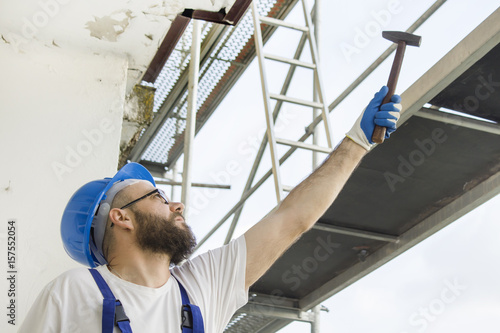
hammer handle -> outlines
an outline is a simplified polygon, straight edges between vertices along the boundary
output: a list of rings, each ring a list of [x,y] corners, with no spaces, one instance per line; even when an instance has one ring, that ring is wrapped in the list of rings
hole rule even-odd
[[[396,87],[400,72],[405,51],[406,45],[405,41],[399,41],[396,53],[391,70],[387,85],[389,90],[382,102],[382,105],[388,103],[391,99],[395,92]],[[386,128],[381,126],[376,125],[372,137],[372,141],[376,143],[383,143],[385,138]]]

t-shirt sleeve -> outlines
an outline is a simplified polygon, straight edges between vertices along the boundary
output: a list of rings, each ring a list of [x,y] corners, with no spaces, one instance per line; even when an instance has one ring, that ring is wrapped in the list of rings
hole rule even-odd
[[[61,332],[61,305],[51,292],[52,290],[53,282],[52,284],[47,285],[38,296],[27,314],[18,332],[19,333],[52,333]]]
[[[199,306],[202,312],[206,332],[222,332],[235,312],[248,302],[248,291],[245,287],[246,257],[246,243],[243,235],[222,247],[204,253],[185,263],[173,272],[175,276],[185,287],[192,303]]]
[[[52,333],[69,332],[73,333],[96,332],[100,331],[101,325],[101,321],[93,318],[101,318],[102,310],[102,297],[92,279],[90,274],[86,268],[77,268],[65,272],[45,286],[34,302],[24,319],[17,333]],[[85,321],[85,325],[81,325],[82,317]]]

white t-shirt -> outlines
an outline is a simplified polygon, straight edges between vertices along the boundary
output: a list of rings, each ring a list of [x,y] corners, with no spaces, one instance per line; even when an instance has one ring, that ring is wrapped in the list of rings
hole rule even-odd
[[[245,287],[246,251],[245,237],[241,236],[227,245],[200,255],[178,267],[171,268],[171,272],[186,289],[191,303],[199,306],[203,317],[205,332],[210,333],[222,332],[236,310],[248,302],[248,291]],[[87,268],[76,268],[63,273],[44,288],[28,313],[18,333],[57,332],[85,333],[102,332],[102,312],[103,296]],[[172,277],[160,288],[151,288],[130,283],[117,277],[104,265],[97,268],[115,296],[122,303],[134,333],[147,332],[181,332],[181,296],[177,281]],[[116,326],[114,332],[120,332]]]

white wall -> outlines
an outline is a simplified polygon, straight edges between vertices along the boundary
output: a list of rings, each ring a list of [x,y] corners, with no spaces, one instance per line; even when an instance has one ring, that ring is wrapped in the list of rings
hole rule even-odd
[[[0,40],[0,150],[2,157],[0,168],[0,276],[1,332],[16,332],[30,306],[43,286],[67,269],[78,266],[63,250],[59,229],[62,211],[73,192],[87,181],[114,175],[117,166],[127,71],[127,60],[113,55],[74,53],[67,49],[63,50],[55,46],[51,48],[34,43],[20,52],[10,45]],[[7,258],[7,229],[9,219],[16,219],[17,223],[15,243],[16,247],[16,305],[15,326],[9,325],[6,306],[12,297],[8,297],[9,288]]]
[[[176,14],[188,8],[218,11],[223,7],[229,8],[235,0],[148,0],[136,2],[121,0],[79,2],[71,0],[28,0],[21,3],[3,1],[0,22],[0,151],[2,158],[0,165],[0,305],[0,333],[16,332],[37,295],[46,284],[68,269],[78,266],[64,251],[59,230],[62,213],[69,198],[77,189],[88,181],[114,175],[118,161],[125,93],[137,83],[151,61]],[[8,267],[8,229],[10,219],[16,219],[14,268]],[[7,315],[12,312],[6,307],[15,300],[15,311],[11,319]],[[12,289],[7,278],[14,274],[15,285]],[[14,318],[15,327],[7,322]]]

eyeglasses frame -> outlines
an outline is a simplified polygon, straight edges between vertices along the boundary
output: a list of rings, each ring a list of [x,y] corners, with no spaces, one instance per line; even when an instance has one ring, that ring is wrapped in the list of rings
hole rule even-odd
[[[156,193],[157,193],[165,200],[165,204],[169,204],[170,201],[163,190],[156,188],[154,188],[156,189],[144,195],[139,198],[134,200],[120,208],[121,209],[125,209],[129,207],[135,203],[148,197]]]

